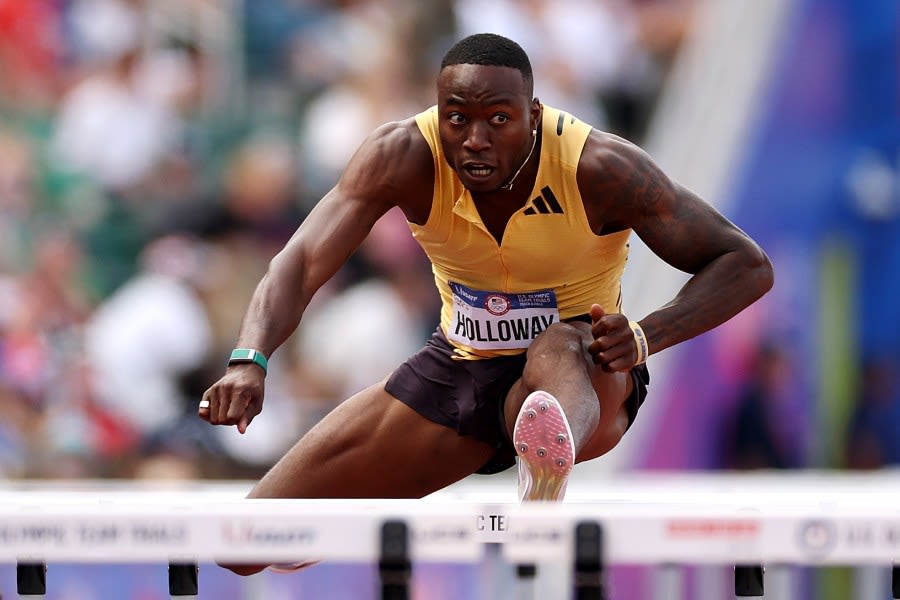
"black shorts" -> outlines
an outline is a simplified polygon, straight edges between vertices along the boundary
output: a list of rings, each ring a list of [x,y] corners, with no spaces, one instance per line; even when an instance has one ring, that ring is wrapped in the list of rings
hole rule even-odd
[[[394,371],[386,383],[386,391],[431,421],[449,427],[462,436],[470,436],[495,448],[495,454],[478,472],[484,474],[496,473],[507,469],[515,464],[515,450],[506,428],[503,406],[506,395],[516,381],[521,377],[526,361],[526,353],[479,360],[454,360],[453,347],[438,327],[424,348],[411,357]],[[625,402],[630,427],[646,397],[650,376],[645,364],[632,368],[633,390]]]

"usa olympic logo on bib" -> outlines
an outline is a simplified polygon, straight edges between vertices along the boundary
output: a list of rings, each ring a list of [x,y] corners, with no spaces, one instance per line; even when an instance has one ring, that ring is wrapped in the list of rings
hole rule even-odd
[[[491,294],[485,300],[485,309],[493,315],[500,316],[506,314],[510,309],[510,303],[507,297],[504,296]]]

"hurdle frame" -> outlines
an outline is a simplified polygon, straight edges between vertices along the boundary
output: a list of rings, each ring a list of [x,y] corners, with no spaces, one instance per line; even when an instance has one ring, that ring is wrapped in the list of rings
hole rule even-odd
[[[550,560],[567,566],[573,588],[603,589],[605,567],[612,564],[661,565],[727,565],[735,567],[735,595],[761,594],[765,565],[879,565],[892,568],[900,551],[900,476],[886,472],[866,475],[835,474],[735,475],[660,474],[610,477],[604,488],[572,486],[565,503],[509,503],[509,493],[472,485],[452,488],[420,500],[298,500],[244,499],[241,487],[157,490],[125,484],[54,492],[51,485],[8,485],[0,491],[0,562],[44,566],[59,562],[159,562],[185,570],[175,579],[190,588],[190,570],[206,562],[289,562],[312,557],[333,562],[374,562],[395,588],[407,588],[415,562],[475,563],[484,560],[486,545],[497,546],[500,558],[510,565],[539,565]],[[596,544],[587,546],[593,553],[579,554],[581,532],[587,528]],[[384,529],[388,525],[406,533],[389,546]],[[895,598],[900,596],[900,577],[893,567],[891,586]],[[525,581],[541,575],[525,569]]]

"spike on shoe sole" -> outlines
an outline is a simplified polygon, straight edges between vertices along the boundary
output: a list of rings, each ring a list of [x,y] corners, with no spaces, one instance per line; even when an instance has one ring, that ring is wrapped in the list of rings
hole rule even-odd
[[[574,465],[574,443],[568,421],[558,401],[552,395],[542,391],[535,391],[527,397],[518,414],[514,428],[513,439],[518,457],[519,477],[519,496],[521,501],[561,501],[564,497],[568,476]]]

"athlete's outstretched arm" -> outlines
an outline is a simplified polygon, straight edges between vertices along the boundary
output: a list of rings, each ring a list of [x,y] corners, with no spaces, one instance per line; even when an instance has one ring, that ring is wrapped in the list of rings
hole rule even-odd
[[[378,219],[397,203],[421,175],[414,172],[417,167],[430,165],[431,157],[426,148],[427,164],[421,159],[423,139],[418,143],[415,125],[408,122],[384,125],[365,140],[350,161],[339,181],[312,210],[278,254],[273,258],[253,294],[240,326],[236,347],[254,349],[269,357],[296,329],[307,306],[318,289],[332,277],[360,245]],[[206,391],[203,399],[209,402],[208,408],[200,408],[199,416],[213,424],[237,425],[242,434],[263,406],[264,371],[252,362],[228,366],[223,377]]]
[[[589,141],[579,169],[579,183],[592,224],[599,228],[619,229],[632,228],[653,252],[670,265],[692,276],[670,302],[644,317],[639,323],[646,335],[651,354],[701,334],[727,321],[765,294],[773,286],[774,274],[770,260],[758,244],[710,205],[690,191],[670,180],[643,150],[626,141],[611,135],[595,132]],[[624,370],[633,365],[636,356],[632,332],[622,315],[604,315],[601,323],[595,322],[595,342],[591,348],[597,362],[613,370]]]

